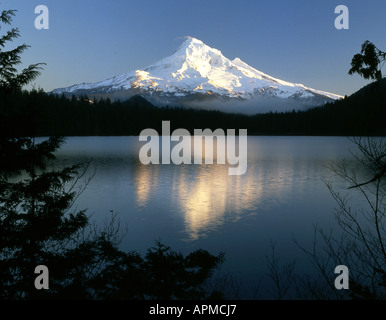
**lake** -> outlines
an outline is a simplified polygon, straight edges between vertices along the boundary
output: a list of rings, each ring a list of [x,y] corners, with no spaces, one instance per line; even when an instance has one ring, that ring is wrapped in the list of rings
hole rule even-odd
[[[336,229],[333,213],[337,205],[326,187],[324,179],[330,179],[338,190],[347,190],[347,186],[337,179],[328,167],[331,162],[336,163],[352,157],[350,151],[355,149],[353,144],[345,137],[248,136],[248,171],[242,176],[229,176],[227,165],[142,165],[137,154],[144,143],[133,137],[70,137],[58,152],[55,166],[60,167],[92,159],[88,175],[95,174],[76,204],[79,209],[87,209],[98,224],[111,217],[112,211],[117,213],[122,226],[127,226],[127,233],[121,244],[123,250],[133,250],[143,253],[159,239],[165,244],[185,254],[199,248],[205,249],[214,254],[224,251],[226,260],[220,272],[233,274],[242,287],[253,288],[258,282],[260,276],[267,273],[266,256],[272,254],[271,243],[276,242],[275,252],[283,263],[296,259],[298,273],[312,271],[303,252],[292,242],[293,235],[305,248],[312,244],[315,224],[327,230]]]

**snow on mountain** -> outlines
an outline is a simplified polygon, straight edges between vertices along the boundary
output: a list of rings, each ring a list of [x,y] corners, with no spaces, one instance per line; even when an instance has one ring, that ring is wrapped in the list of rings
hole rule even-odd
[[[220,50],[212,48],[195,38],[189,38],[179,47],[175,53],[143,69],[119,75],[109,79],[95,83],[84,83],[65,88],[52,90],[54,94],[76,95],[87,94],[90,98],[106,96],[118,99],[124,99],[136,94],[140,94],[155,104],[162,105],[170,104],[196,106],[211,106],[221,109],[226,105],[239,106],[236,111],[244,112],[243,106],[249,106],[248,112],[256,113],[266,111],[267,107],[271,110],[276,108],[280,110],[316,106],[342,97],[335,94],[309,88],[301,84],[295,84],[272,77],[248,65],[238,58],[231,60],[223,56]]]

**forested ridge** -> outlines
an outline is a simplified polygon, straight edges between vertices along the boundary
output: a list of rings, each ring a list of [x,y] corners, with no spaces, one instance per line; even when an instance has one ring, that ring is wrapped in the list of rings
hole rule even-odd
[[[20,135],[48,136],[55,135],[68,136],[117,135],[138,135],[144,128],[153,128],[160,132],[162,120],[170,120],[172,130],[179,128],[185,128],[192,132],[194,128],[227,129],[247,129],[249,135],[341,135],[345,136],[358,135],[386,135],[386,80],[382,79],[365,87],[349,97],[318,107],[303,111],[296,111],[279,113],[273,112],[251,116],[198,109],[178,107],[156,107],[140,96],[135,96],[126,101],[117,101],[113,102],[108,99],[92,100],[85,96],[68,98],[61,96],[48,94],[41,90],[23,91],[10,93],[0,92],[0,123],[9,134]]]

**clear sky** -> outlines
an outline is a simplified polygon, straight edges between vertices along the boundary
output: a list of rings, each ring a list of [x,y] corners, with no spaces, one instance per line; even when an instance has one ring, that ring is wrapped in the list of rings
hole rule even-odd
[[[238,57],[253,67],[276,78],[305,85],[317,89],[344,95],[349,95],[370,82],[357,75],[351,76],[347,75],[353,55],[359,52],[363,42],[368,39],[386,52],[386,0],[356,0],[275,0],[136,0],[0,0],[0,9],[18,9],[12,25],[20,29],[21,37],[12,44],[26,43],[32,47],[21,56],[25,65],[38,62],[48,63],[42,74],[35,82],[35,86],[46,91],[79,83],[101,81],[119,74],[143,68],[173,53],[184,40],[184,36],[192,36],[221,51],[228,59]],[[336,5],[346,5],[349,10],[349,30],[337,30],[333,24],[337,16],[334,12]],[[49,30],[37,30],[34,25],[37,16],[34,12],[37,5],[46,5],[49,10]],[[7,30],[2,26],[1,33]]]

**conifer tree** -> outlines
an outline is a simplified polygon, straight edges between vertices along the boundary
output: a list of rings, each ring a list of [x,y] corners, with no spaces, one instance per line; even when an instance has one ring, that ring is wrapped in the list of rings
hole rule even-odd
[[[27,106],[14,107],[20,99],[22,88],[39,76],[43,63],[34,64],[18,72],[16,66],[21,63],[21,54],[29,47],[25,44],[8,51],[0,50],[0,102],[2,106],[0,114],[0,299],[34,299],[38,298],[75,299],[132,298],[201,298],[206,296],[203,285],[214,269],[222,260],[222,255],[216,257],[203,250],[197,250],[185,258],[160,245],[156,255],[151,249],[145,259],[135,253],[125,253],[119,249],[121,237],[115,215],[107,225],[100,227],[91,225],[85,210],[75,210],[73,205],[79,194],[78,183],[85,175],[87,166],[75,165],[58,170],[47,170],[48,163],[55,159],[55,153],[65,141],[63,137],[51,137],[46,140],[35,138],[34,107],[33,95],[27,94]],[[35,286],[35,268],[41,264],[49,269],[49,290],[37,290]],[[13,28],[0,37],[0,47],[4,48],[6,43],[20,36],[17,28]],[[1,11],[0,23],[8,25],[12,22],[15,10]],[[169,278],[183,273],[183,279],[176,278],[178,282],[165,283],[165,277]],[[20,122],[28,128],[23,131],[13,130],[13,125]],[[22,114],[15,113],[15,109],[22,110]]]
[[[12,108],[14,102],[20,94],[23,87],[35,79],[40,73],[43,63],[32,64],[18,73],[17,65],[21,64],[21,55],[29,46],[24,44],[8,51],[0,50],[0,87],[1,103],[7,104],[8,114],[1,115],[0,163],[0,297],[7,299],[22,299],[38,297],[45,294],[34,287],[34,268],[39,265],[45,265],[55,271],[52,281],[56,289],[50,290],[49,295],[58,295],[64,287],[69,288],[76,286],[77,290],[70,291],[84,297],[88,296],[78,288],[86,287],[81,285],[89,275],[85,275],[86,265],[90,265],[101,256],[90,254],[103,240],[110,245],[105,236],[79,242],[78,235],[89,223],[84,211],[71,212],[71,206],[76,196],[74,189],[75,183],[79,177],[79,166],[73,166],[57,171],[46,171],[47,161],[54,159],[54,153],[65,140],[60,137],[52,137],[37,144],[34,136],[33,107],[25,110],[26,114],[14,114]],[[3,50],[6,44],[20,36],[18,28],[12,28],[0,37],[0,46]],[[0,22],[6,25],[11,23],[16,10],[1,11]],[[12,125],[20,121],[30,129],[21,133],[12,131]]]
[[[352,59],[351,65],[351,69],[349,71],[350,75],[357,73],[365,79],[382,80],[382,72],[381,70],[386,60],[386,53],[377,48],[373,43],[367,40],[362,45],[360,53],[354,55]]]
[[[30,47],[25,44],[20,45],[13,49],[12,50],[4,51],[6,44],[13,41],[15,39],[20,37],[19,28],[12,28],[0,37],[0,88],[3,90],[19,90],[24,86],[28,84],[39,76],[43,63],[38,63],[30,65],[19,73],[16,67],[21,63],[21,54]],[[12,21],[12,17],[15,16],[16,10],[2,10],[0,17],[0,22],[6,25],[10,25]]]

